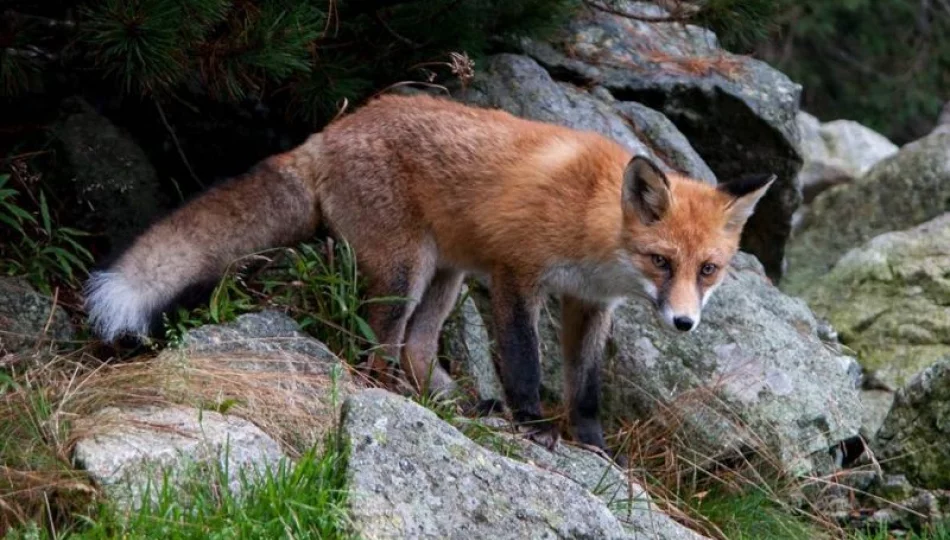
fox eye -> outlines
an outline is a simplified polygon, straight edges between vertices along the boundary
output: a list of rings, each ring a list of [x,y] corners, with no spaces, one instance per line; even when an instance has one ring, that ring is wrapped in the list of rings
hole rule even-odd
[[[653,262],[656,267],[663,269],[669,269],[669,260],[661,255],[655,254],[651,256]]]
[[[701,271],[702,276],[710,276],[714,274],[718,269],[716,265],[711,263],[707,263],[702,266]]]

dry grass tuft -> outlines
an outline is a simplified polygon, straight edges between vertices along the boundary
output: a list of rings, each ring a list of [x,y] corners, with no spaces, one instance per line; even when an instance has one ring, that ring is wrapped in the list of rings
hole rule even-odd
[[[82,421],[106,407],[133,407],[179,404],[236,415],[251,421],[274,438],[294,457],[324,442],[326,434],[335,428],[343,397],[357,388],[356,377],[342,361],[335,366],[289,352],[249,353],[189,353],[183,350],[166,350],[157,355],[146,355],[121,363],[109,363],[81,353],[33,362],[21,362],[0,391],[0,534],[11,527],[37,521],[55,529],[69,522],[71,516],[89,512],[99,499],[99,491],[82,471],[77,471],[71,459],[73,447],[80,438],[114,427]]]
[[[712,509],[712,505],[747,504],[750,499],[767,506],[777,522],[777,527],[800,528],[816,534],[820,531],[833,537],[843,533],[840,527],[802,494],[812,485],[827,480],[820,478],[792,475],[766,442],[773,436],[752,428],[742,419],[740,414],[722,400],[716,386],[697,388],[682,392],[670,401],[656,400],[654,412],[647,419],[622,423],[621,428],[609,438],[608,443],[620,448],[629,461],[631,477],[641,482],[662,509],[680,522],[712,538],[730,538],[723,523]],[[696,416],[710,420],[706,425],[714,432],[723,430],[715,424],[729,425],[732,443],[731,451],[716,451],[709,444],[709,433],[698,433],[695,420]]]

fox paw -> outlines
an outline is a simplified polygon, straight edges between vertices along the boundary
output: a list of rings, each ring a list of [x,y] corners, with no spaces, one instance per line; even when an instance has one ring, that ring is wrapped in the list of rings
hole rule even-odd
[[[534,426],[528,425],[522,427],[522,432],[523,436],[535,443],[545,447],[550,451],[554,451],[558,444],[561,437],[560,432],[555,425],[540,425]]]

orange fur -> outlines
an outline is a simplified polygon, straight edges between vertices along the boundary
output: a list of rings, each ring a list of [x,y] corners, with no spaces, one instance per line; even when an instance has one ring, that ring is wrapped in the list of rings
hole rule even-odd
[[[630,295],[650,296],[667,323],[682,329],[677,317],[695,318],[737,248],[742,226],[768,182],[722,189],[675,174],[668,175],[599,134],[519,118],[503,111],[470,107],[449,100],[424,96],[384,96],[337,120],[293,150],[267,159],[248,174],[208,191],[151,227],[106,271],[93,274],[87,289],[87,305],[95,328],[108,340],[124,333],[144,333],[144,321],[155,318],[185,287],[220,275],[229,261],[260,249],[301,241],[322,222],[353,246],[372,296],[406,296],[403,305],[373,304],[367,319],[384,347],[372,362],[378,366],[382,357],[401,358],[403,369],[416,386],[450,390],[453,382],[433,360],[439,333],[466,273],[478,273],[491,279],[496,330],[504,363],[506,395],[521,420],[540,414],[537,392],[537,309],[544,293],[562,294],[567,302],[567,321],[580,327],[565,330],[566,355],[578,375],[569,387],[588,440],[599,428],[587,424],[595,378],[590,370],[602,348],[611,311],[618,300]],[[702,267],[711,263],[720,269],[710,276],[701,275]],[[657,265],[658,255],[670,264],[665,269]]]

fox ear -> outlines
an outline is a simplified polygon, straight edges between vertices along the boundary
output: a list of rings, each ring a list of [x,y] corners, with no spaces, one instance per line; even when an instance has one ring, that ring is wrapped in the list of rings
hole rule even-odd
[[[717,189],[733,197],[726,208],[728,215],[727,227],[731,229],[742,229],[748,219],[754,211],[757,204],[777,178],[775,174],[755,174],[741,177],[735,180],[717,185]]]
[[[663,217],[671,205],[672,195],[667,177],[651,160],[641,156],[634,156],[627,165],[624,172],[622,196],[625,213],[632,212],[646,225],[652,224]]]

